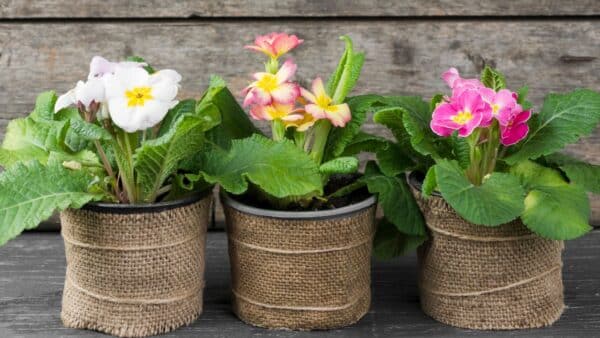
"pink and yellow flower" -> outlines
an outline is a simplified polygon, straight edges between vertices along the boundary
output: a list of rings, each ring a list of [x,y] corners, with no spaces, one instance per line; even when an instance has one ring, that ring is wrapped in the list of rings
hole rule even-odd
[[[310,114],[317,119],[329,119],[334,126],[339,127],[344,127],[347,122],[351,120],[351,113],[349,107],[346,103],[342,104],[333,104],[332,99],[326,92],[321,78],[316,78],[312,84],[312,93],[302,87],[301,94],[309,103],[305,107],[306,112]]]
[[[518,113],[512,115],[506,124],[500,124],[500,133],[501,142],[504,146],[508,146],[513,145],[517,143],[527,136],[529,131],[529,127],[527,123],[531,116],[531,112],[529,110],[525,111],[521,111]]]
[[[286,128],[295,127],[297,132],[304,132],[306,131],[314,125],[317,120],[313,115],[305,112],[300,115],[300,118],[296,119],[292,119],[284,121],[285,123]]]
[[[448,85],[452,90],[452,95],[457,96],[466,90],[472,89],[474,90],[478,90],[485,87],[479,79],[465,79],[460,77],[459,73],[457,69],[452,67],[442,74],[442,78]]]
[[[436,134],[446,137],[451,135],[456,130],[460,137],[466,137],[470,135],[475,128],[479,127],[482,122],[490,119],[491,111],[490,105],[484,101],[478,91],[470,89],[464,91],[460,94],[452,97],[450,101],[441,104],[436,107],[433,113],[430,127]]]
[[[497,92],[489,88],[485,87],[478,90],[484,101],[489,104],[492,110],[488,120],[481,123],[481,127],[488,127],[494,118],[499,121],[500,124],[506,125],[510,119],[511,119],[515,112],[521,112],[522,109],[515,98],[514,93],[506,89],[502,89]]]
[[[278,33],[274,32],[263,36],[256,37],[254,44],[245,46],[245,48],[264,53],[273,59],[276,59],[293,49],[304,42],[295,35],[289,35],[285,33]]]
[[[301,110],[295,109],[294,104],[285,104],[273,103],[269,105],[257,105],[253,106],[250,112],[251,117],[257,120],[274,120],[291,121],[295,121],[303,118],[302,117]]]
[[[249,86],[244,89],[242,93],[245,97],[243,104],[245,106],[254,104],[263,105],[268,105],[272,103],[288,104],[293,103],[300,94],[300,90],[298,85],[289,81],[296,72],[297,66],[291,60],[287,60],[275,74],[264,72],[258,72],[253,75],[256,81],[252,82]]]

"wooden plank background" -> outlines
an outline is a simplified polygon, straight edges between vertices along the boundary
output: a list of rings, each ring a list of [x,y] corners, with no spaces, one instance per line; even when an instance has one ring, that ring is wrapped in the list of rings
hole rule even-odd
[[[334,67],[343,47],[337,36],[348,34],[354,39],[356,47],[367,52],[363,75],[354,93],[416,93],[428,97],[446,89],[438,75],[451,66],[457,66],[465,76],[474,76],[487,62],[505,72],[511,89],[529,83],[531,97],[538,108],[545,93],[583,87],[600,90],[600,0],[557,1],[543,0],[496,1],[446,0],[408,1],[358,0],[339,1],[299,0],[233,1],[171,1],[147,0],[125,1],[109,0],[101,1],[21,0],[0,0],[0,138],[10,119],[25,115],[31,111],[36,93],[53,88],[61,94],[86,76],[89,60],[94,54],[117,59],[133,54],[143,56],[158,68],[171,67],[183,74],[181,97],[198,97],[205,87],[210,74],[222,75],[236,94],[248,83],[250,74],[261,68],[261,57],[241,48],[257,35],[273,31],[284,31],[300,35],[307,42],[292,54],[299,64],[298,80],[305,85],[315,76],[326,77]],[[593,136],[568,149],[570,153],[600,165],[600,129]],[[593,197],[593,223],[600,224],[600,198]],[[365,127],[368,131],[385,133],[370,122]]]

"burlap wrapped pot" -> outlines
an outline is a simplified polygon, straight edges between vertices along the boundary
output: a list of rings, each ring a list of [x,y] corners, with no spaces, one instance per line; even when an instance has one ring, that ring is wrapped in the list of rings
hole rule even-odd
[[[212,200],[212,194],[204,194],[177,201],[143,205],[90,204],[79,210],[67,210],[61,213],[62,235],[64,239],[67,267],[63,296],[61,318],[66,327],[96,330],[122,337],[140,337],[167,332],[194,321],[202,311],[205,237]]]
[[[240,203],[223,193],[222,198],[226,217],[232,280],[233,310],[241,320],[251,325],[274,329],[308,330],[337,328],[347,326],[360,320],[369,310],[371,297],[370,286],[370,262],[376,203],[376,197],[371,197],[360,203],[332,210],[311,212],[288,212],[259,209]]]
[[[562,274],[562,258],[563,242],[544,239],[532,233],[518,220],[495,227],[487,227],[473,224],[461,218],[437,193],[427,199],[421,197],[420,184],[414,175],[409,175],[409,182],[427,223],[430,239],[419,250],[419,283],[421,307],[426,314],[439,321],[453,326],[475,329],[523,329],[547,326],[558,320],[564,310]]]

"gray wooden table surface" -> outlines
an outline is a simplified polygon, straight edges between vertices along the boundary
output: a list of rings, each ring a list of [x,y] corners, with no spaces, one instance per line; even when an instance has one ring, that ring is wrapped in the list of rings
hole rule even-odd
[[[206,255],[207,263],[204,314],[190,326],[182,328],[163,336],[170,337],[379,337],[406,336],[412,337],[429,336],[482,336],[591,337],[600,335],[600,229],[583,238],[567,243],[564,258],[564,272],[566,311],[560,320],[550,328],[520,331],[490,332],[463,330],[440,324],[424,315],[419,308],[416,281],[416,259],[413,255],[386,262],[374,262],[372,273],[373,283],[373,304],[370,312],[356,325],[340,330],[316,332],[295,332],[271,331],[248,326],[237,320],[230,310],[229,269],[225,232],[209,232]],[[59,317],[65,265],[62,238],[56,233],[26,233],[0,249],[0,337],[83,337],[102,336],[95,332],[63,328]]]

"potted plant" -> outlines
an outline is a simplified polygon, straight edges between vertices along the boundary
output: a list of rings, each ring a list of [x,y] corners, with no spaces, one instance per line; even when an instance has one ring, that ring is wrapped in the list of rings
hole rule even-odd
[[[408,178],[415,198],[407,190],[398,198],[406,202],[403,209],[407,216],[413,215],[412,228],[428,229],[429,239],[419,250],[421,306],[426,313],[435,319],[454,326],[478,329],[516,329],[546,326],[557,320],[563,311],[562,258],[563,241],[580,237],[591,229],[588,223],[590,208],[586,192],[599,192],[600,167],[588,164],[560,153],[565,146],[592,132],[600,120],[600,94],[584,88],[563,94],[548,94],[539,112],[535,112],[527,98],[527,86],[514,92],[506,88],[504,75],[486,66],[479,79],[463,79],[453,67],[441,76],[452,89],[452,96],[436,95],[430,104],[417,97],[387,97],[387,107],[374,115],[374,120],[390,128],[398,140],[381,147],[377,154],[381,167],[393,167],[402,177],[404,171],[412,171]],[[391,256],[403,246],[415,246],[423,239],[408,227],[400,228],[387,227],[379,230],[386,233],[379,241],[385,255]],[[417,202],[424,218],[418,213]],[[395,165],[388,160],[393,156]]]
[[[305,330],[342,327],[356,322],[368,312],[370,305],[370,262],[377,195],[385,210],[392,210],[396,207],[383,175],[370,175],[370,184],[358,170],[359,162],[355,155],[363,149],[357,140],[366,135],[359,130],[368,112],[380,97],[372,95],[347,97],[358,79],[364,60],[364,54],[355,52],[350,38],[342,37],[347,46],[337,68],[326,83],[316,77],[309,91],[291,80],[298,66],[289,59],[280,64],[280,57],[304,42],[294,35],[273,33],[255,38],[255,44],[246,48],[265,53],[268,57],[265,71],[254,74],[255,80],[243,91],[244,103],[253,119],[269,121],[273,138],[268,138],[255,128],[251,137],[233,141],[227,152],[220,149],[205,153],[200,162],[203,168],[196,174],[185,175],[190,183],[200,179],[220,184],[226,217],[232,278],[233,308],[238,317],[247,323],[260,327]]]
[[[140,58],[114,63],[100,57],[93,57],[88,79],[58,98],[53,91],[38,96],[34,110],[29,116],[10,121],[0,152],[0,163],[5,169],[0,176],[0,246],[26,229],[34,228],[55,211],[60,211],[67,262],[61,317],[65,326],[97,330],[119,336],[145,336],[166,332],[193,321],[202,311],[205,235],[212,202],[211,185],[203,183],[192,184],[184,180],[184,174],[198,168],[192,158],[205,150],[207,139],[225,140],[230,134],[212,129],[220,123],[221,109],[227,109],[234,99],[220,79],[213,78],[209,89],[201,100],[176,101],[181,76],[174,70],[156,71]]]

